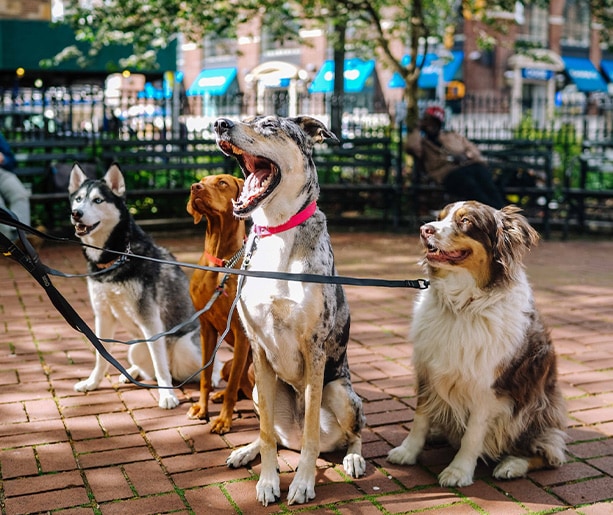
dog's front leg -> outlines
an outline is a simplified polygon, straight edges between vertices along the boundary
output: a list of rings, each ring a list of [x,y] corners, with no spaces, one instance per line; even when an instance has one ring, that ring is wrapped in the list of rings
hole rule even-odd
[[[483,409],[474,406],[470,414],[465,432],[461,440],[460,448],[452,461],[439,475],[439,482],[441,486],[454,487],[460,487],[467,486],[473,483],[473,476],[477,461],[483,450],[483,443],[488,431],[488,426],[489,410]]]
[[[418,404],[414,418],[412,427],[409,434],[404,440],[401,445],[390,450],[386,459],[392,463],[404,465],[412,465],[416,463],[417,459],[423,448],[430,428],[430,421],[428,417],[420,408],[418,399]]]
[[[191,406],[188,412],[187,417],[191,419],[203,419],[208,420],[208,404],[210,392],[213,390],[212,381],[213,364],[201,370],[200,377],[200,396],[198,402]],[[200,335],[202,358],[202,367],[204,367],[213,355],[214,348],[217,338],[217,333],[213,326],[201,315],[200,322]]]
[[[165,337],[161,337],[159,341],[147,343],[152,360],[158,386],[159,386],[159,399],[158,404],[160,408],[167,409],[172,409],[178,406],[180,402],[173,390],[172,378],[170,373],[167,348]]]
[[[294,480],[290,485],[288,495],[288,504],[303,503],[315,498],[315,476],[316,462],[320,449],[320,411],[322,403],[323,383],[323,373],[325,366],[324,360],[318,360],[312,363],[306,363],[305,413],[303,438],[300,458]]]
[[[157,341],[147,341],[147,346],[150,355],[157,384],[159,387],[159,399],[158,404],[160,408],[167,409],[172,409],[179,405],[179,401],[172,388],[172,377],[170,371],[168,352],[168,343],[165,337],[160,337]],[[151,324],[152,327],[147,326],[144,322],[139,322],[140,329],[145,340],[150,340],[151,337],[164,331],[159,313],[159,315],[152,317],[160,322],[156,324]]]
[[[83,392],[90,391],[97,389],[100,383],[104,377],[108,369],[109,365],[108,361],[96,350],[96,356],[95,365],[88,378],[84,380],[77,382],[74,386],[75,391]],[[95,318],[95,333],[99,339],[109,339],[114,336],[116,321],[109,309],[104,311],[96,311]],[[96,305],[93,303],[94,309],[96,309]],[[105,345],[102,341],[101,345]]]
[[[277,377],[267,359],[264,349],[257,344],[252,346],[256,383],[258,395],[258,406],[260,418],[260,435],[258,440],[261,459],[261,474],[256,486],[256,499],[265,506],[280,499],[280,483],[277,458],[277,443],[274,425],[274,418],[275,400],[277,385]]]

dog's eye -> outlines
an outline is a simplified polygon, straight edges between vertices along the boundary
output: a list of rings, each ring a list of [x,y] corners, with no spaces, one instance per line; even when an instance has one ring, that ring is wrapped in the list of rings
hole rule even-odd
[[[78,196],[74,198],[75,202],[79,203],[82,202],[83,198],[80,196]]]
[[[460,221],[461,224],[466,226],[472,224],[471,220],[467,217],[462,217]]]
[[[218,184],[221,186],[226,187],[228,185],[226,181],[222,180],[220,180]]]
[[[103,199],[98,197],[99,198],[96,198],[92,201],[96,204],[101,204],[103,201]]]
[[[266,132],[275,133],[277,129],[277,125],[274,120],[264,120],[261,125],[261,129]]]

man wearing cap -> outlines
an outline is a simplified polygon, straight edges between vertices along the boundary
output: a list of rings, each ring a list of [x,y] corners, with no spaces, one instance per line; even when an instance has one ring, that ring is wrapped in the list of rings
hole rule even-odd
[[[445,119],[445,112],[440,106],[429,106],[424,112],[419,125],[408,137],[405,146],[406,151],[420,161],[426,173],[436,182],[442,185],[447,192],[457,200],[476,200],[498,209],[502,208],[505,204],[503,196],[494,183],[489,169],[477,146],[456,132],[442,130]]]

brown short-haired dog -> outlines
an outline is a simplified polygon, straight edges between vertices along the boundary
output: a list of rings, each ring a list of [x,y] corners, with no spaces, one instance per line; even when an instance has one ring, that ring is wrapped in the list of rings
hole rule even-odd
[[[221,267],[238,254],[243,245],[245,236],[245,223],[233,215],[233,201],[239,198],[243,185],[243,180],[230,175],[223,174],[204,177],[200,182],[192,184],[187,210],[193,217],[196,224],[206,217],[207,223],[203,254],[199,260],[199,265]],[[230,330],[224,340],[234,348],[226,389],[210,396],[212,401],[217,402],[223,400],[220,416],[211,421],[211,432],[222,434],[231,430],[233,412],[240,390],[246,397],[251,398],[254,378],[249,379],[248,370],[251,362],[250,345],[244,332],[236,310],[232,316]],[[202,355],[203,365],[210,360],[219,336],[226,329],[228,314],[236,292],[237,276],[232,274],[225,283],[223,294],[219,295],[208,310],[200,315]],[[224,274],[205,270],[195,269],[190,282],[190,295],[197,311],[205,307],[222,281]],[[209,366],[202,371],[200,381],[200,400],[191,407],[188,413],[189,418],[208,419],[208,400],[213,389],[212,378],[213,367]],[[240,260],[233,266],[237,269],[240,265]]]

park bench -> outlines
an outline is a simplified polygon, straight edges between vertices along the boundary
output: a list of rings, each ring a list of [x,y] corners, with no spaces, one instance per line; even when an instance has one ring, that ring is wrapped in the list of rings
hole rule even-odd
[[[138,222],[151,228],[179,226],[193,223],[185,208],[189,195],[191,185],[207,175],[222,173],[237,174],[234,162],[225,157],[218,149],[214,139],[197,139],[181,138],[176,139],[119,140],[115,139],[101,139],[98,145],[98,157],[99,167],[104,173],[112,163],[117,163],[122,171],[126,181],[126,193],[128,202],[136,207]]]
[[[581,154],[571,161],[565,171],[564,182],[564,198],[566,206],[566,217],[564,227],[564,237],[568,235],[570,226],[575,222],[579,232],[583,232],[592,227],[603,225],[612,225],[613,219],[613,139],[606,140],[588,140],[583,143]]]
[[[550,236],[550,205],[553,198],[553,145],[550,141],[482,139],[472,140],[479,148],[486,160],[496,183],[500,188],[508,202],[520,206],[531,222],[540,226],[546,239]],[[448,203],[457,200],[443,190],[442,186],[433,182],[426,174],[418,160],[415,160],[412,171],[411,184],[409,188],[413,209],[413,215],[418,223],[432,219],[433,213]]]
[[[321,193],[319,203],[329,219],[335,223],[378,220],[385,223],[391,221],[397,222],[398,213],[397,209],[399,190],[396,184],[393,143],[390,137],[367,137],[346,139],[337,144],[317,145],[314,150],[314,161],[318,171]]]
[[[24,184],[31,190],[31,200],[33,218],[38,218],[43,225],[51,227],[61,224],[60,220],[68,220],[69,213],[68,194],[68,184],[69,172],[75,162],[79,162],[90,176],[95,176],[95,158],[92,140],[86,137],[68,137],[52,139],[12,141],[11,146],[17,161],[16,173]]]
[[[134,209],[136,219],[142,224],[151,227],[172,227],[188,225],[191,221],[185,210],[191,184],[206,175],[221,173],[241,175],[235,160],[225,156],[217,147],[214,139],[176,139],[120,140],[101,137],[95,139],[71,137],[66,139],[11,142],[18,159],[18,175],[32,190],[33,220],[40,221],[51,230],[69,228],[68,180],[73,164],[78,161],[89,177],[101,177],[112,163],[117,163],[123,171],[126,181],[128,202]],[[394,146],[390,137],[356,138],[333,145],[317,145],[314,154],[321,185],[320,206],[335,221],[350,221],[354,223],[363,219],[376,219],[387,222],[392,215],[397,216],[398,190],[394,183]]]

